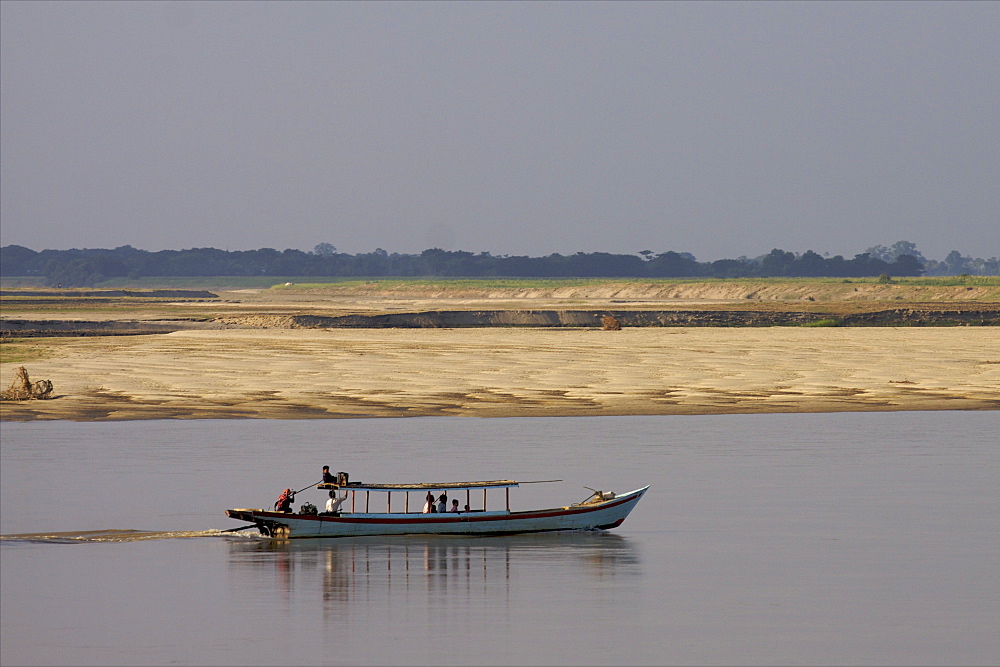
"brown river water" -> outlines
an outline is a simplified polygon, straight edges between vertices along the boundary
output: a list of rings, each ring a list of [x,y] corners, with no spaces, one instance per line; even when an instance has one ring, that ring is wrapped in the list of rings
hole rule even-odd
[[[896,412],[831,414],[495,419],[449,418],[290,421],[3,422],[0,443],[0,661],[3,665],[472,664],[996,664],[1000,656],[1000,412]],[[512,489],[511,509],[558,506],[585,499],[588,487],[625,491],[651,484],[651,489],[626,522],[614,531],[471,538],[421,537],[278,541],[223,530],[241,525],[222,515],[227,507],[269,507],[282,489],[315,483],[324,464],[367,482],[560,479],[565,481]],[[321,504],[323,493],[310,489],[296,499]]]

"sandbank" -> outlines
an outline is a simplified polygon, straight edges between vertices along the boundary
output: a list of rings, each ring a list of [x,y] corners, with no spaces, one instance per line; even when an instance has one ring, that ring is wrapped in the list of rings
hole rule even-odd
[[[2,420],[106,420],[184,418],[348,418],[422,416],[477,416],[481,417],[639,415],[978,409],[1000,409],[1000,337],[994,327],[798,328],[665,328],[609,330],[569,328],[385,329],[276,329],[181,331],[164,335],[82,337],[55,341],[49,358],[25,363],[33,380],[51,379],[55,399],[0,403]],[[10,382],[19,363],[2,363],[0,381]]]

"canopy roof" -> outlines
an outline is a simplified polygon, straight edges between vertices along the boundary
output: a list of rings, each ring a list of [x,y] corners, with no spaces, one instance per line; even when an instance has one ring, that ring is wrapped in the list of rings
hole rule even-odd
[[[495,481],[477,481],[434,483],[417,483],[403,484],[389,483],[385,484],[379,483],[352,483],[341,489],[354,491],[363,490],[386,491],[422,491],[445,490],[480,489],[518,487],[518,481],[506,480],[497,480]],[[319,485],[320,488],[333,486],[332,485]]]

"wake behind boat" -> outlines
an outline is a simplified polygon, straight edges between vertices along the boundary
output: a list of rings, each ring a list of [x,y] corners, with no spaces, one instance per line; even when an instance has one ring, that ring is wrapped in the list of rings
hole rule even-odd
[[[422,534],[459,535],[491,535],[554,531],[610,529],[620,526],[647,490],[648,486],[622,494],[596,490],[584,501],[554,508],[522,511],[510,511],[510,490],[521,485],[512,480],[435,483],[393,484],[370,484],[348,481],[347,473],[338,473],[338,483],[322,483],[315,485],[318,489],[329,490],[335,511],[319,513],[310,503],[303,504],[298,514],[291,512],[288,502],[283,503],[284,511],[257,509],[226,509],[226,516],[252,524],[243,528],[257,528],[262,535],[279,538],[306,538]],[[452,510],[428,511],[428,505],[436,502],[434,494],[439,492],[442,500],[450,492],[464,498],[464,509],[459,509],[457,496],[452,499]],[[488,490],[504,490],[503,509],[491,509],[487,504]],[[386,494],[385,511],[369,512],[372,491]],[[417,497],[419,502],[411,505],[411,493],[428,494]],[[344,497],[336,497],[337,491],[345,491]]]

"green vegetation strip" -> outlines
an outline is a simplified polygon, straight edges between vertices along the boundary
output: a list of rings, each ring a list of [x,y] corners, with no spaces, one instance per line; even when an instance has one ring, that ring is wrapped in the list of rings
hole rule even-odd
[[[695,277],[687,278],[527,278],[512,277],[453,279],[449,278],[419,277],[410,278],[388,277],[347,278],[306,276],[209,276],[205,277],[155,277],[128,279],[107,279],[88,289],[203,289],[214,290],[263,289],[313,289],[363,286],[387,290],[403,287],[428,287],[462,289],[519,289],[587,286],[607,284],[680,285],[699,283],[703,284],[734,285],[846,284],[869,285],[879,284],[879,277],[861,278],[803,277],[737,278],[732,279]],[[892,277],[891,285],[1000,287],[1000,277],[961,275],[941,277]],[[44,286],[41,279],[3,278],[0,282],[1,289],[53,289]]]
[[[58,339],[50,338],[36,338],[26,339],[20,338],[0,337],[0,363],[15,363],[19,364],[47,358],[52,356],[54,343]],[[0,377],[0,381],[6,380]]]
[[[807,327],[836,327],[841,325],[841,320],[833,318],[827,318],[805,323],[800,326]]]

